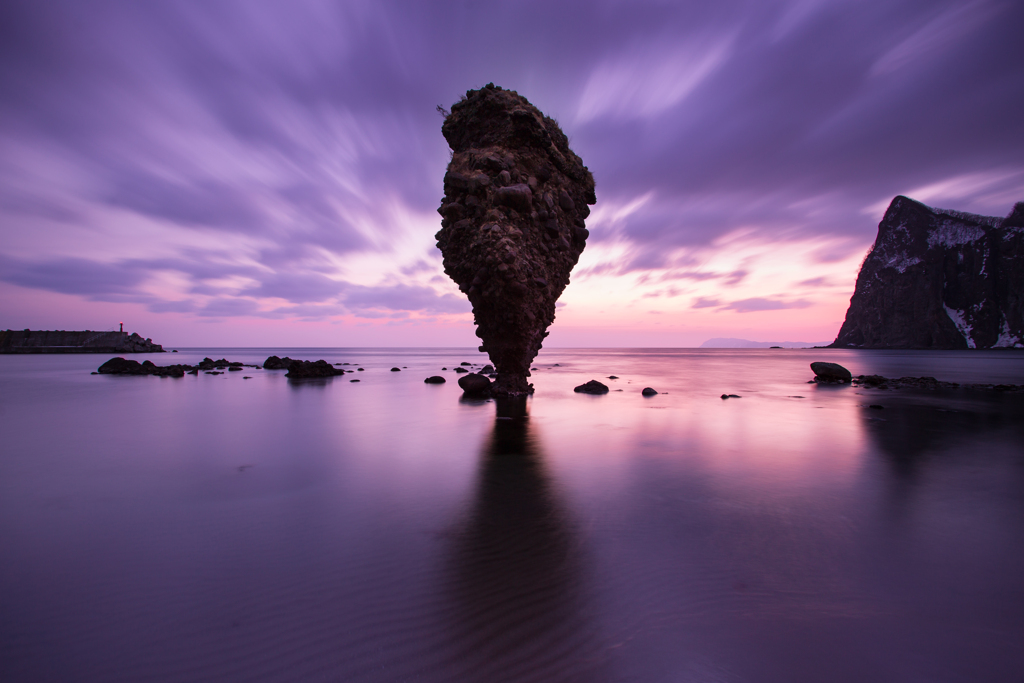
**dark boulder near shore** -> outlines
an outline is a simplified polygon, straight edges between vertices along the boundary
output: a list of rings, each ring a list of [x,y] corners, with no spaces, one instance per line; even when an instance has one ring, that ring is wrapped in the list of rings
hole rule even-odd
[[[471,301],[481,350],[487,354],[497,370],[494,394],[507,396],[531,394],[530,367],[555,316],[555,303],[565,287],[590,234],[584,224],[596,199],[593,175],[569,146],[569,141],[558,125],[518,93],[489,84],[481,89],[467,91],[465,98],[453,105],[441,128],[453,154],[444,178],[444,195],[438,212],[442,215],[441,230],[435,234],[446,272]]]
[[[580,393],[597,395],[609,393],[609,388],[602,383],[596,380],[591,380],[583,384],[575,387],[573,392]]]
[[[1024,202],[1017,203],[1007,218],[991,217],[933,208],[903,196],[895,197],[879,225],[877,237],[860,270],[847,314],[833,347],[850,348],[947,349],[1024,348]]]
[[[851,382],[852,378],[851,372],[840,364],[829,362],[822,362],[813,362],[809,365],[815,376],[815,380],[822,383],[830,383],[847,384]]]
[[[465,395],[477,397],[487,397],[491,395],[492,391],[492,381],[482,374],[473,374],[466,375],[458,379],[458,384],[463,390]]]
[[[647,397],[656,395],[660,392],[650,387],[647,387],[642,390],[642,395]]]
[[[288,371],[286,377],[293,379],[306,379],[327,378],[345,374],[344,370],[333,367],[330,363],[322,359],[315,361],[311,361],[293,360],[288,367]]]
[[[440,376],[432,376],[425,379],[423,383],[432,384],[442,384],[446,383],[445,378]]]

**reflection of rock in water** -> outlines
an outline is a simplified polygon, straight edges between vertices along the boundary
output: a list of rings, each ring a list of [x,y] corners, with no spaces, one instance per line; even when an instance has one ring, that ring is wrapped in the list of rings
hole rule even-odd
[[[596,199],[594,177],[570,147],[558,124],[516,93],[489,84],[482,89],[469,91],[446,118],[441,130],[454,153],[443,182],[445,194],[441,207],[442,229],[435,235],[444,257],[444,270],[470,298],[482,351],[487,352],[499,373],[493,389],[496,394],[530,394],[530,367],[555,316],[555,302],[569,282],[569,275],[590,235],[584,224]]]
[[[453,681],[601,681],[604,662],[594,627],[586,614],[581,584],[583,561],[568,519],[556,499],[525,421],[498,420],[482,461],[474,504],[454,548],[451,573],[451,613],[457,674]]]
[[[1021,397],[1010,395],[981,396],[975,395],[971,401],[964,401],[964,395],[949,393],[947,401],[931,399],[925,402],[892,394],[871,394],[870,401],[885,404],[885,411],[863,410],[865,430],[879,450],[887,457],[895,473],[902,477],[913,478],[932,455],[970,443],[976,448],[984,450],[987,435],[992,435],[1005,429],[1015,429],[1024,443],[1024,401]]]

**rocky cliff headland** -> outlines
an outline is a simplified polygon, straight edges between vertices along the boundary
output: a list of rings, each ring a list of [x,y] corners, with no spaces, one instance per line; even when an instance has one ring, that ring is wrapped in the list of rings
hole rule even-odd
[[[498,373],[493,389],[496,395],[523,395],[531,392],[530,367],[555,316],[555,303],[565,287],[589,235],[584,222],[596,200],[594,178],[578,156],[570,150],[567,138],[557,124],[516,92],[489,85],[466,93],[446,117],[441,130],[454,153],[444,178],[444,196],[439,210],[443,226],[436,236],[445,271],[471,300],[481,351],[488,353]]]
[[[154,353],[165,352],[161,345],[153,343],[151,338],[143,338],[136,333],[127,333],[116,331],[45,331],[24,329],[26,330],[0,330],[0,353],[9,354],[76,353],[100,353],[109,354],[132,353]]]
[[[1005,219],[932,208],[903,196],[895,197],[879,225],[877,237],[861,268],[846,319],[832,348],[955,349],[1020,348],[1024,345],[1024,202],[1018,203]]]

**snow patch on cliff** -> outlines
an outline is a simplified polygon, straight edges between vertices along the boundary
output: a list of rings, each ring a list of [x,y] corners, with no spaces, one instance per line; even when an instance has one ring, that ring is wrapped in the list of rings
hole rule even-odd
[[[985,236],[985,230],[981,226],[964,224],[953,220],[945,219],[930,231],[927,239],[930,249],[937,246],[954,247],[959,246],[973,242]]]
[[[1004,317],[1002,323],[1002,328],[1000,334],[992,348],[1005,348],[1016,347],[1018,348],[1022,346],[1020,336],[1013,334],[1009,327],[1008,321]]]
[[[910,267],[916,264],[921,263],[921,259],[916,257],[911,258],[906,252],[900,252],[889,258],[882,266],[886,268],[895,268],[898,272],[902,274]]]
[[[964,318],[964,311],[951,308],[944,303],[942,304],[949,318],[953,321],[957,328],[964,338],[969,349],[975,349],[976,345],[972,337],[973,330],[971,325],[968,324]]]
[[[928,207],[937,215],[949,216],[957,221],[971,222],[990,227],[999,227],[1004,219],[1000,217],[985,216],[953,210]]]

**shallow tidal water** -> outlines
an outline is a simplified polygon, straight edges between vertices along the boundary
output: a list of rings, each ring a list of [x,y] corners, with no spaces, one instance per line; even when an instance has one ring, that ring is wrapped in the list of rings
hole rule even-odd
[[[545,350],[537,360],[527,418],[497,419],[494,402],[461,400],[453,368],[460,362],[487,363],[476,351],[443,349],[184,349],[176,354],[137,355],[160,364],[222,358],[260,364],[269,354],[350,363],[353,373],[323,381],[290,381],[283,371],[253,370],[170,379],[89,375],[107,356],[0,356],[0,681],[579,681],[583,682],[1020,681],[1024,673],[1024,394],[971,391],[884,391],[808,384],[811,360],[839,361],[856,374],[930,376],[949,381],[1024,384],[1024,352],[890,352],[830,350]],[[597,378],[613,389],[605,396],[574,394],[572,387]],[[448,377],[445,385],[423,384],[434,373]],[[645,385],[666,393],[644,399]]]

